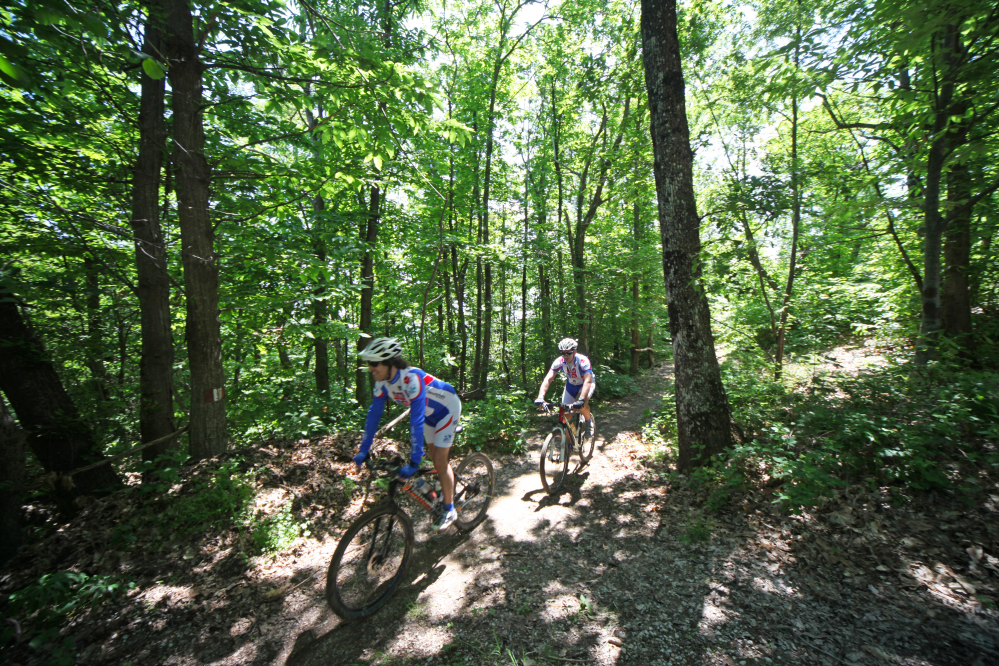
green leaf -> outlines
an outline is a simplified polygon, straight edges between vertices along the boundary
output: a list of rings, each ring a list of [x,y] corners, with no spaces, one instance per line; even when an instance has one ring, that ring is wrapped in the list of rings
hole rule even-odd
[[[158,62],[150,58],[142,60],[142,67],[147,76],[155,80],[159,80],[165,78],[166,72]]]
[[[21,78],[20,70],[13,66],[4,56],[0,55],[0,72],[2,72],[11,78],[17,80]]]

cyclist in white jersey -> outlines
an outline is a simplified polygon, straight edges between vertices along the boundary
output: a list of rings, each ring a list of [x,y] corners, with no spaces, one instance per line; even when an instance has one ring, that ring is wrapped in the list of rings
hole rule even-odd
[[[540,387],[535,403],[540,404],[545,401],[545,395],[556,373],[562,372],[566,373],[566,382],[562,398],[562,404],[571,404],[583,414],[585,421],[585,433],[589,434],[592,430],[592,421],[588,403],[595,389],[595,378],[590,361],[587,357],[577,352],[578,345],[575,339],[565,338],[558,345],[560,356],[554,360]]]
[[[422,461],[424,441],[429,444],[429,455],[437,472],[443,496],[444,511],[431,527],[436,530],[444,530],[458,517],[453,505],[454,485],[454,474],[448,462],[449,452],[461,414],[461,402],[453,386],[409,365],[402,356],[402,348],[396,338],[378,338],[357,355],[368,363],[369,369],[376,382],[359,452],[352,460],[360,467],[366,459],[388,398],[410,409],[410,462],[399,471],[400,478],[407,479],[414,475]]]

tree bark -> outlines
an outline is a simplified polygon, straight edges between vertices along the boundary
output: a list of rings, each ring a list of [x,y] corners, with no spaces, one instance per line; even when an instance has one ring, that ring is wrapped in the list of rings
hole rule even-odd
[[[38,336],[27,323],[13,297],[0,292],[0,346],[5,350],[0,355],[0,388],[28,436],[28,444],[44,469],[49,472],[64,473],[104,459],[101,448],[64,387]],[[72,513],[72,500],[79,495],[114,489],[122,484],[120,479],[108,464],[57,482],[55,490],[57,500],[65,513]]]
[[[636,269],[638,265],[637,255],[640,250],[642,231],[638,194],[636,190],[633,206],[633,236],[635,244],[636,263],[633,267],[634,272],[631,283],[631,302],[632,318],[629,374],[637,375],[639,371],[640,351],[640,321],[639,317],[640,305],[640,286],[639,273]]]
[[[936,353],[939,334],[942,328],[940,291],[942,238],[946,228],[946,218],[940,213],[940,199],[943,168],[952,143],[946,132],[949,125],[956,73],[952,71],[950,55],[956,51],[958,38],[956,25],[946,25],[941,44],[945,66],[940,79],[939,92],[935,98],[932,140],[928,156],[923,190],[924,202],[924,257],[922,303],[922,314],[916,360],[917,364],[926,364]]]
[[[699,223],[693,190],[693,160],[685,107],[685,95],[678,36],[675,0],[642,0],[641,26],[646,86],[650,108],[655,177],[663,253],[663,267],[675,367],[679,455],[678,470],[684,472],[708,463],[711,456],[722,453],[732,443],[730,410],[722,383],[714,346],[708,303],[701,285]]]
[[[204,155],[204,146],[202,78],[203,66],[199,59],[199,47],[195,41],[191,5],[181,0],[163,0],[169,9],[168,30],[165,42],[170,60],[169,76],[172,92],[174,154],[178,168],[177,179],[178,213],[181,235],[187,311],[186,332],[191,381],[191,397],[189,443],[191,456],[197,459],[223,454],[228,447],[219,308],[219,261],[214,245],[214,231],[209,206],[210,168]]]
[[[958,345],[960,356],[966,361],[971,361],[975,358],[972,326],[969,276],[971,245],[971,210],[964,210],[951,219],[945,236],[943,249],[944,263],[943,286],[941,298],[943,329],[946,335]],[[956,209],[970,198],[971,187],[968,169],[963,163],[952,166],[947,178],[947,199]]]
[[[785,341],[790,304],[793,292],[795,277],[801,213],[801,195],[798,164],[798,93],[796,89],[792,95],[792,106],[791,129],[792,134],[791,149],[791,168],[792,218],[792,236],[787,277],[780,312],[777,334],[774,379],[781,382],[782,375]],[[801,33],[800,23],[796,27],[796,39],[794,55],[795,74],[798,71]]]
[[[358,339],[356,348],[359,353],[371,342],[372,328],[372,312],[374,277],[374,254],[377,243],[377,236],[380,219],[381,193],[379,184],[371,185],[369,204],[365,222],[362,226],[361,242],[365,248],[361,268],[361,295],[359,328],[362,334]],[[355,397],[359,404],[367,405],[371,397],[367,379],[368,373],[358,365],[356,372]]]
[[[318,395],[328,397],[330,393],[329,346],[323,332],[329,322],[329,304],[326,295],[327,291],[325,274],[320,274],[314,291],[312,324],[314,328],[313,344],[316,360],[314,373]],[[312,223],[311,228],[314,253],[319,262],[325,267],[327,263],[324,214],[327,203],[319,190],[312,199]],[[313,158],[318,165],[322,161],[321,140],[315,131],[322,116],[321,106],[316,115],[311,108],[304,109],[313,145]]]
[[[174,362],[174,348],[171,328],[170,293],[166,246],[160,221],[160,186],[167,135],[165,116],[165,79],[153,80],[142,71],[139,118],[139,148],[133,176],[130,225],[134,236],[141,335],[139,420],[141,442],[150,442],[175,432],[173,368]],[[158,3],[148,3],[144,52],[150,55],[163,54],[165,46],[162,41],[161,8]],[[150,461],[181,444],[178,437],[143,451],[143,459]]]

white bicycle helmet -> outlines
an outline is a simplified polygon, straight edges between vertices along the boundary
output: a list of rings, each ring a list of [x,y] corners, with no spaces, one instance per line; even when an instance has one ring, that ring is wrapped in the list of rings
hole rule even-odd
[[[576,351],[578,347],[578,344],[576,340],[569,338],[565,338],[558,343],[558,347],[559,351],[563,352]]]
[[[358,357],[364,361],[375,362],[384,362],[402,355],[403,349],[397,338],[376,338],[363,350],[358,353]]]

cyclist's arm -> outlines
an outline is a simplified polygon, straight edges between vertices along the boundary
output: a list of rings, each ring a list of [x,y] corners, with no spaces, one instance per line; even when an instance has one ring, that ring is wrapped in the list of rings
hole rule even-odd
[[[589,398],[592,382],[594,376],[592,371],[586,371],[583,376],[584,380],[580,394],[580,396],[584,401],[584,407],[588,405]]]
[[[555,374],[554,370],[549,369],[540,387],[537,398],[543,401],[551,382],[554,378]]]
[[[387,398],[387,392],[383,390],[381,394],[374,397],[367,414],[364,431],[359,453],[367,454],[372,444],[374,435],[377,430],[377,427],[383,414]]]

